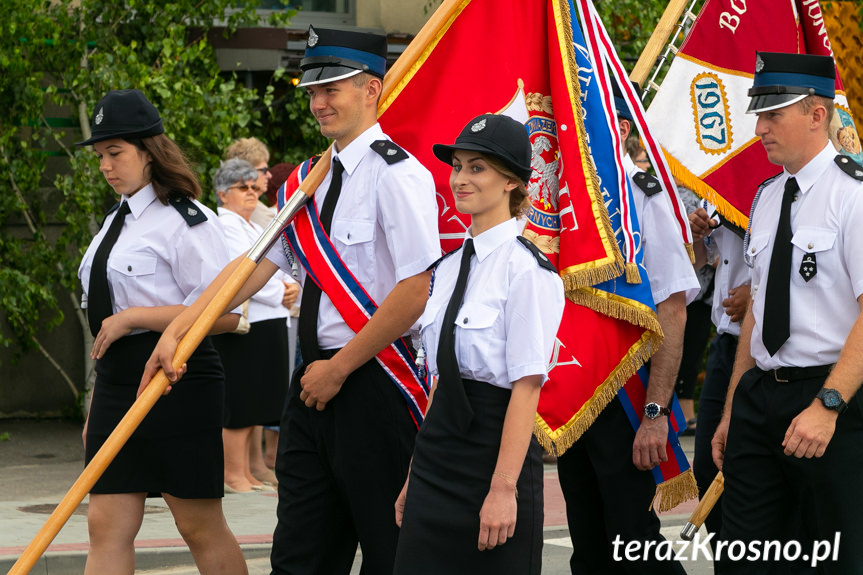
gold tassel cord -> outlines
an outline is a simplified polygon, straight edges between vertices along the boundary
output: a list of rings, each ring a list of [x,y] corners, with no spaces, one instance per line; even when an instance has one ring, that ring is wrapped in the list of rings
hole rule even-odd
[[[698,490],[692,469],[690,468],[684,472],[658,485],[657,485],[655,497],[651,504],[650,509],[656,508],[659,513],[669,511],[684,502],[698,498]]]
[[[641,279],[637,264],[633,262],[627,262],[625,266],[626,281],[630,284],[641,284]]]

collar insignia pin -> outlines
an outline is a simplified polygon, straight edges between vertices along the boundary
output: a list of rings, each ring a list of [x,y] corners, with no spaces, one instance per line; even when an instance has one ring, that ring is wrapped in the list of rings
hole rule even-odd
[[[471,126],[471,131],[475,133],[479,132],[485,129],[486,125],[486,119],[484,119],[478,122],[477,122]]]
[[[95,118],[95,124],[97,125],[101,124],[102,121],[104,116],[103,113],[103,107],[101,107]]]

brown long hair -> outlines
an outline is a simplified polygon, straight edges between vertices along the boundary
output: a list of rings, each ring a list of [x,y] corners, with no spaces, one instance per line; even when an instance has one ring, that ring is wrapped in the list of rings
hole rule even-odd
[[[156,196],[162,204],[167,205],[169,200],[180,197],[192,199],[197,199],[202,191],[200,184],[185,155],[175,142],[163,134],[152,136],[128,141],[134,145],[150,154],[152,161],[148,164],[149,174]]]
[[[498,157],[490,154],[483,153],[482,155],[489,165],[506,177],[516,182],[518,186],[510,192],[509,207],[511,217],[518,217],[525,212],[530,207],[529,198],[525,185],[522,179],[514,173],[512,169]]]

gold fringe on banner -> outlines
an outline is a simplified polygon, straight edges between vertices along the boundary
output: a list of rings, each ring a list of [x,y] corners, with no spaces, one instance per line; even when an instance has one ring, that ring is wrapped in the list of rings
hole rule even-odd
[[[615,398],[617,393],[647,360],[658,347],[662,340],[662,334],[645,331],[639,341],[634,344],[618,365],[595,391],[593,395],[570,421],[553,431],[538,414],[535,419],[534,434],[540,444],[548,452],[557,456],[561,455],[575,443],[592,424],[604,408]]]
[[[576,266],[564,269],[560,273],[566,291],[576,290],[608,281],[618,277],[625,272],[622,257],[620,261],[605,265],[589,265],[597,262],[588,262],[577,267],[581,269],[575,269]]]
[[[691,468],[686,471],[658,485],[657,486],[654,500],[652,501],[649,509],[657,508],[658,512],[666,512],[676,507],[684,502],[698,498],[698,490],[692,469]]]
[[[595,224],[607,256],[601,260],[580,264],[561,270],[561,275],[566,283],[574,288],[592,285],[616,278],[624,273],[624,259],[616,240],[610,217],[604,203],[598,175],[588,152],[586,132],[582,114],[580,86],[578,76],[578,69],[572,37],[572,29],[569,17],[569,4],[561,0],[556,0],[552,3],[559,47],[570,100],[569,105],[573,108],[578,137],[581,163],[591,203]]]
[[[625,264],[625,271],[627,283],[634,284],[641,284],[640,272],[639,272],[637,264],[633,262],[629,262]]]
[[[664,336],[655,311],[651,308],[639,302],[610,293],[596,288],[589,287],[576,290],[567,290],[566,294],[568,299],[573,302],[598,312],[609,317],[626,321],[655,333],[661,342]]]
[[[665,156],[674,177],[676,177],[683,186],[690,189],[698,195],[714,205],[723,216],[734,224],[746,229],[748,225],[748,214],[743,214],[714,189],[692,173],[675,159],[668,151],[663,148]],[[687,248],[694,264],[694,253],[690,244]]]

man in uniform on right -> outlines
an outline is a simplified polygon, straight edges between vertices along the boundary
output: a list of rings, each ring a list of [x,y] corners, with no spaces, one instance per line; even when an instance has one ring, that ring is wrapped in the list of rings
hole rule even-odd
[[[713,457],[725,475],[722,538],[729,543],[723,559],[723,573],[766,573],[764,562],[783,573],[815,573],[816,557],[818,573],[863,573],[863,417],[856,393],[863,380],[863,237],[859,232],[863,216],[863,169],[849,158],[838,155],[829,141],[827,128],[833,113],[835,67],[831,57],[761,52],[757,56],[749,113],[758,114],[756,129],[770,161],[784,170],[761,185],[753,206],[745,252],[752,269],[752,301],[743,322],[725,412],[713,440]],[[760,557],[770,540],[782,543]],[[778,546],[791,553],[779,554]]]

